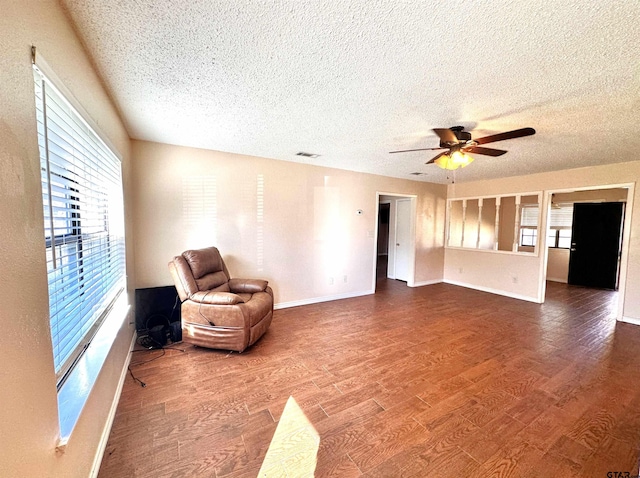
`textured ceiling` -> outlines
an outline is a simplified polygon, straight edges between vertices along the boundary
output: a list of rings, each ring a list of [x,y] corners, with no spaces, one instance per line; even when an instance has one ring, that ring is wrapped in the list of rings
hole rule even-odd
[[[132,138],[306,163],[423,181],[448,182],[447,174],[436,166],[423,164],[438,152],[431,151],[389,155],[392,150],[438,146],[438,139],[430,130],[460,124],[473,129],[474,137],[525,127],[535,127],[537,135],[491,144],[510,153],[498,158],[478,156],[473,164],[456,172],[456,181],[468,181],[639,159],[640,143],[640,2],[636,0],[468,0],[392,0],[264,0],[260,1],[168,0],[62,0],[120,111]],[[299,150],[322,155],[313,160],[295,156]]]

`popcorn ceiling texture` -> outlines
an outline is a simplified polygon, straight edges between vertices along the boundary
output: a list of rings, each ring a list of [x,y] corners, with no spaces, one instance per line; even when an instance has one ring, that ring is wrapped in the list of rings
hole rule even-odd
[[[388,155],[391,150],[438,146],[438,140],[430,129],[461,124],[473,129],[474,137],[530,126],[537,129],[538,135],[494,144],[510,153],[498,158],[478,156],[472,165],[456,173],[458,182],[640,159],[640,139],[640,3],[636,0],[601,1],[565,0],[432,0],[350,0],[174,1],[164,0],[62,0],[121,112],[132,138],[327,166],[415,180],[447,182],[447,174],[434,165],[424,165],[437,151]],[[322,154],[315,160],[294,155],[300,151]]]

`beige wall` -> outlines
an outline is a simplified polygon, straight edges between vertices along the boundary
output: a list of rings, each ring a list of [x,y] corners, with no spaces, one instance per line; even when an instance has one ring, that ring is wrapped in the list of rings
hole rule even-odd
[[[220,249],[233,277],[260,277],[268,280],[274,289],[276,304],[287,305],[316,300],[372,292],[374,269],[377,192],[417,195],[415,283],[442,280],[445,203],[446,186],[384,177],[254,157],[139,141],[133,141],[135,196],[133,216],[135,221],[137,288],[172,285],[167,266],[169,259],[187,249],[215,245]]]
[[[612,189],[606,189],[590,190],[561,193],[555,193],[553,197],[555,202],[560,203],[571,203],[584,201],[589,202],[626,202],[627,198],[627,188],[614,188]]]
[[[57,395],[48,319],[48,305],[40,176],[30,47],[33,43],[50,66],[123,155],[126,181],[130,144],[124,128],[69,23],[55,1],[4,0],[0,9],[0,163],[0,247],[1,261],[0,286],[0,348],[3,360],[0,399],[0,475],[10,477],[88,477],[133,332],[128,325],[124,325],[64,454],[56,454],[55,448],[58,436]],[[133,251],[129,248],[129,265],[133,258]]]
[[[568,282],[568,276],[570,252],[569,249],[555,248],[548,248],[548,261],[547,266],[546,279],[552,281],[566,283]]]
[[[456,184],[449,186],[448,192],[450,197],[467,197],[497,194],[520,193],[544,190],[542,210],[546,210],[548,204],[547,191],[562,190],[574,188],[589,188],[607,185],[634,184],[640,175],[640,160],[612,165],[566,170],[560,174],[553,172],[524,176]],[[491,281],[496,282],[496,291],[510,295],[523,295],[536,301],[538,288],[544,276],[544,256],[543,251],[532,260],[530,256],[507,255],[505,259],[493,261],[485,259],[484,252],[447,249],[445,253],[445,280],[454,281],[481,288],[492,277]],[[629,202],[633,212],[629,219],[630,228],[626,233],[624,248],[628,247],[628,262],[622,265],[622,272],[626,277],[626,288],[621,291],[624,317],[635,320],[640,320],[640,216],[639,191],[635,189],[634,195]],[[458,268],[463,264],[464,270],[461,274]],[[546,222],[541,225],[546,228]]]

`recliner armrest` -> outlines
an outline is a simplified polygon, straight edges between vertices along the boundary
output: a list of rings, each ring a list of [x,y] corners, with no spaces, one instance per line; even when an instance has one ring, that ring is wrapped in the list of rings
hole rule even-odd
[[[241,297],[234,293],[224,292],[200,291],[191,295],[190,300],[203,304],[218,305],[233,305],[245,302]]]
[[[253,279],[230,279],[228,283],[229,288],[232,293],[251,293],[251,294],[265,291],[269,282],[265,280]]]

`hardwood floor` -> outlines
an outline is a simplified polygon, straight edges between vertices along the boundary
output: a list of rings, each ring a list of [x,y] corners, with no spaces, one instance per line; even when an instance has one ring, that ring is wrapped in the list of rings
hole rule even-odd
[[[184,350],[134,352],[131,370],[147,387],[127,377],[100,471],[100,477],[256,477],[290,395],[319,435],[314,476],[323,477],[456,477],[515,476],[520,477],[619,476],[607,472],[628,472],[630,476],[637,476],[640,439],[640,327],[615,322],[616,293],[548,283],[546,304],[540,305],[443,284],[410,289],[398,281],[381,280],[375,295],[276,311],[270,331],[253,347],[241,354],[203,349],[184,344],[173,345]],[[297,476],[284,461],[278,472],[260,476]]]

